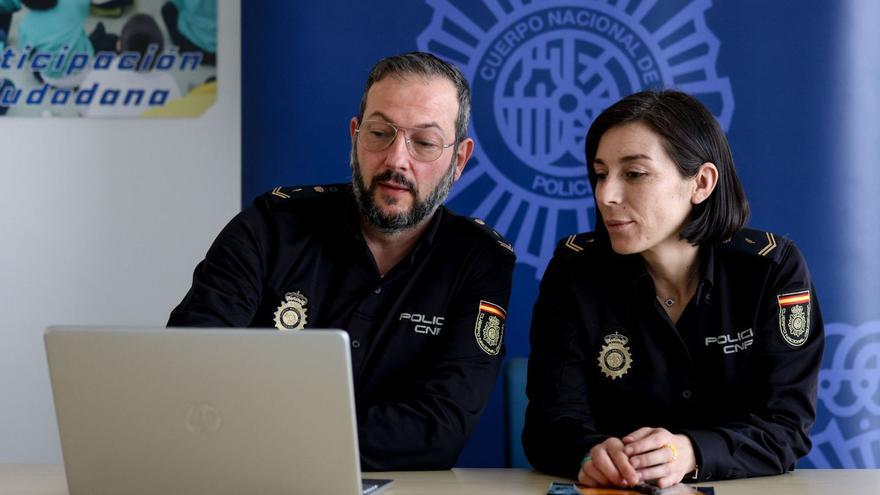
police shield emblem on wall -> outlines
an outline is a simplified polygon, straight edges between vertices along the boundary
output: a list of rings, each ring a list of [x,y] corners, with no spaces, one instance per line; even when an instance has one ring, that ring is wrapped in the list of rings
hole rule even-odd
[[[283,301],[274,314],[275,327],[279,330],[302,330],[305,326],[307,322],[307,310],[305,307],[309,301],[301,292],[290,292],[285,295],[285,301]]]
[[[781,335],[786,342],[793,346],[798,347],[804,344],[809,336],[810,326],[810,294],[809,290],[805,290],[797,292],[777,295],[779,310],[779,327]]]
[[[504,326],[506,315],[506,311],[499,306],[489,302],[481,300],[475,326],[475,338],[478,345],[486,354],[493,355],[497,355],[500,351],[503,340]]]
[[[428,0],[434,11],[429,25],[418,35],[417,48],[432,52],[458,63],[471,85],[474,108],[470,133],[476,144],[473,161],[449,195],[447,203],[461,197],[460,210],[487,220],[509,239],[518,254],[518,262],[533,266],[538,279],[552,256],[559,232],[571,229],[582,232],[592,230],[593,193],[583,169],[583,137],[596,115],[620,98],[644,88],[674,87],[709,100],[722,127],[728,129],[734,107],[731,83],[715,69],[719,40],[708,28],[704,15],[712,2],[696,0],[673,2],[655,9],[656,1],[610,2],[595,0],[550,0],[523,2]]]

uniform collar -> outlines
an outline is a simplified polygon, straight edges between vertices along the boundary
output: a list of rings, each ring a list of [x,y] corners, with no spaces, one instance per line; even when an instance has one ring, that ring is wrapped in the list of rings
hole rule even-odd
[[[698,304],[711,304],[711,293],[714,281],[716,258],[716,251],[717,247],[714,245],[709,245],[701,248],[701,279],[696,294]]]
[[[363,241],[363,237],[361,232],[360,219],[360,212],[356,201],[354,197],[353,189],[350,183],[346,188],[345,199],[345,203],[343,223],[343,229],[344,233],[348,239],[357,239]]]
[[[408,270],[430,247],[434,243],[444,219],[448,215],[448,211],[442,204],[431,217],[426,228],[407,257],[406,257],[388,273],[396,273],[400,270]],[[353,194],[352,185],[348,185],[346,193],[346,206],[344,211],[343,229],[345,237],[351,240],[364,249],[368,251],[361,228],[361,221],[362,215]]]
[[[636,299],[642,301],[648,301],[652,302],[656,295],[656,291],[654,283],[648,271],[643,259],[639,254],[627,255],[629,268],[629,272],[633,275],[633,293]]]
[[[437,235],[444,216],[446,215],[446,209],[441,205],[434,213],[428,222],[427,226],[409,254],[398,265],[393,268],[391,272],[397,272],[397,270],[407,271],[427,254],[434,242]]]
[[[632,280],[632,288],[634,296],[638,299],[653,302],[656,297],[656,290],[653,280],[648,272],[643,259],[639,254],[623,256],[625,262],[624,273],[629,274]],[[695,295],[695,299],[698,304],[709,303],[711,298],[711,292],[714,282],[715,252],[716,248],[713,244],[700,249],[700,280]]]

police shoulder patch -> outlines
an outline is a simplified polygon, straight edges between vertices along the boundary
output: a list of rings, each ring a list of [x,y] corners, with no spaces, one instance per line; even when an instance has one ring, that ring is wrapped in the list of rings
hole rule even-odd
[[[318,197],[330,193],[335,193],[343,190],[350,185],[347,184],[331,184],[327,185],[297,186],[279,186],[274,188],[266,194],[273,202],[283,202],[283,201]]]
[[[729,249],[774,260],[778,260],[783,251],[782,247],[788,240],[771,232],[762,231],[754,229],[744,228],[737,232],[727,240],[723,241],[722,245]]]
[[[780,334],[784,341],[794,347],[801,347],[807,340],[810,333],[811,296],[809,289],[799,291],[777,294],[778,312],[778,321]]]
[[[588,232],[584,233],[580,233],[568,236],[560,240],[557,246],[557,252],[580,253],[596,244],[596,237],[594,232]]]
[[[515,252],[513,246],[498,232],[483,220],[479,218],[463,217],[468,219],[470,223],[478,228],[485,233],[488,234],[497,245],[515,256]]]
[[[479,305],[474,332],[476,342],[482,351],[489,355],[498,355],[502,347],[506,315],[506,311],[498,305],[487,301],[481,300]]]

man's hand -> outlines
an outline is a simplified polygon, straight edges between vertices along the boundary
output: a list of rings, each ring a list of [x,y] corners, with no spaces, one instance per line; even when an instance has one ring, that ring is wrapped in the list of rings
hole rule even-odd
[[[590,487],[603,486],[630,486],[639,483],[639,475],[624,451],[625,443],[619,438],[609,438],[603,442],[594,446],[590,451],[588,460],[584,464],[578,475],[578,481],[582,484]]]
[[[629,463],[637,472],[640,480],[657,480],[658,487],[665,488],[680,482],[686,474],[694,470],[696,465],[694,450],[689,438],[684,435],[675,435],[663,428],[653,428],[643,427],[626,436],[622,440],[624,445],[623,451]]]

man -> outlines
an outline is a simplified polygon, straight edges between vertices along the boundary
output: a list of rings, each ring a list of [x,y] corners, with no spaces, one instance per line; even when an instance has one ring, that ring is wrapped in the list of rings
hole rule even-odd
[[[195,271],[192,288],[171,315],[168,326],[274,327],[283,330],[342,327],[351,337],[361,463],[364,470],[445,469],[453,465],[492,390],[503,353],[503,332],[515,258],[509,244],[480,221],[461,218],[441,205],[454,181],[458,179],[475,146],[466,135],[470,101],[470,88],[458,69],[427,53],[412,53],[382,59],[371,71],[363,93],[359,115],[350,122],[352,184],[297,188],[277,188],[261,197],[226,226]]]

